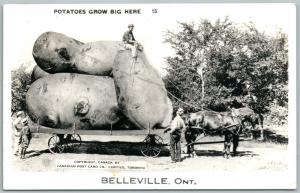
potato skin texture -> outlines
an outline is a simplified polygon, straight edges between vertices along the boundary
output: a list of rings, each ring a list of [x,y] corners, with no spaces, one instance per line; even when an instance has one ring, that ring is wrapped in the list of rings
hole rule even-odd
[[[132,62],[131,51],[124,49],[122,42],[116,41],[103,41],[87,43],[86,44],[62,34],[54,32],[46,32],[39,36],[34,45],[33,50],[33,57],[40,68],[50,74],[44,77],[40,76],[37,72],[33,77],[36,81],[32,84],[27,94],[27,104],[31,117],[36,120],[38,119],[41,125],[57,128],[67,128],[73,125],[74,122],[79,124],[81,129],[105,129],[109,124],[121,126],[124,120],[126,130],[130,124],[130,128],[142,129],[168,127],[171,121],[173,109],[162,79],[157,71],[150,65],[143,52],[139,52],[137,62],[133,67]],[[78,114],[74,113],[75,106],[82,102],[90,104],[88,112],[85,110]],[[112,75],[113,79],[108,77]]]
[[[171,102],[167,95],[167,91],[161,77],[154,67],[150,65],[143,52],[138,52],[138,57],[136,63],[131,56],[131,52],[128,50],[123,51],[119,51],[114,61],[113,72],[117,95],[118,103],[120,108],[124,114],[126,116],[135,124],[140,128],[146,129],[150,127],[151,129],[156,128],[166,127],[170,125],[173,110]]]
[[[43,70],[37,65],[33,68],[31,75],[31,82],[33,82],[40,78],[44,77],[45,76],[49,75],[49,73]]]
[[[120,120],[119,109],[117,105],[117,102],[113,78],[107,77],[103,77],[79,74],[71,73],[60,73],[56,74],[51,74],[41,78],[32,83],[26,95],[26,102],[28,111],[32,119],[36,121],[39,120],[39,124],[45,126],[55,128],[70,128],[75,122],[78,129],[109,129],[111,124],[114,125]],[[75,115],[75,107],[81,100],[88,101],[88,110],[86,114],[80,115]]]
[[[114,58],[118,50],[123,49],[123,45],[122,42],[116,41],[103,41],[87,43],[85,44],[73,38],[67,36],[63,34],[54,32],[45,32],[38,37],[34,44],[32,53],[35,60],[38,66],[45,71],[49,73],[63,73],[67,72],[85,74],[104,76],[108,76],[111,75],[112,67]]]

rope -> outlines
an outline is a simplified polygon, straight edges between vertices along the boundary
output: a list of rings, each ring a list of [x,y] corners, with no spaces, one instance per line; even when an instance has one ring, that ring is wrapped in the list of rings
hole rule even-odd
[[[172,93],[168,91],[166,92],[172,96],[172,97],[181,102],[189,106],[194,108],[201,109],[201,108],[193,105],[189,103],[183,101],[172,94]]]
[[[191,101],[192,101],[198,105],[201,106],[201,104],[200,104],[194,100],[192,100],[184,94],[182,95],[187,98]],[[173,85],[178,91],[181,91],[176,85],[167,79],[167,81]],[[200,109],[202,109],[201,107]],[[206,110],[208,110],[207,108]],[[181,94],[182,94],[182,93],[181,92]],[[203,107],[203,109],[204,109],[204,108]]]
[[[175,69],[168,68],[164,68],[162,69],[168,70],[177,71],[184,68],[187,69],[194,69],[192,70],[197,71],[195,69],[198,67],[191,67],[183,66]]]
[[[141,80],[148,82],[152,84],[154,84],[161,87],[165,87],[163,84],[155,82],[151,80],[143,78],[138,75],[134,75]],[[118,71],[127,75],[133,75],[129,73],[121,70],[119,69]]]
[[[133,58],[130,70],[130,75],[132,75],[132,68],[133,70],[133,75],[135,72],[135,66],[137,58]],[[134,76],[132,76],[132,85],[131,86],[133,87],[134,80]]]

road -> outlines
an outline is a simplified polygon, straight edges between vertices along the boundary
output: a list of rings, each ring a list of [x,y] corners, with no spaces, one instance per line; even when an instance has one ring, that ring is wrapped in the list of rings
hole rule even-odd
[[[184,161],[171,164],[169,154],[168,147],[164,148],[161,155],[156,158],[143,157],[140,152],[137,142],[141,141],[144,137],[132,136],[121,136],[122,142],[119,142],[121,137],[111,136],[82,136],[83,143],[80,147],[71,152],[67,152],[60,154],[51,154],[48,150],[47,144],[50,135],[40,134],[33,138],[27,152],[26,159],[22,160],[17,157],[13,157],[13,163],[18,170],[27,171],[55,171],[63,169],[57,167],[58,162],[66,160],[72,161],[81,160],[112,161],[118,161],[130,163],[138,162],[146,164],[145,170],[157,171],[160,170],[185,171],[189,169],[203,171],[227,171],[231,170],[242,171],[257,171],[261,170],[278,171],[284,171],[288,169],[287,150],[287,145],[249,141],[240,142],[237,155],[226,160],[222,155],[223,144],[217,144],[197,145],[195,149],[198,156],[194,158],[188,158],[186,154],[182,155]],[[211,141],[216,141],[223,140],[219,137],[207,137],[202,140]],[[62,170],[72,170],[69,167]],[[169,141],[166,137],[164,140]]]

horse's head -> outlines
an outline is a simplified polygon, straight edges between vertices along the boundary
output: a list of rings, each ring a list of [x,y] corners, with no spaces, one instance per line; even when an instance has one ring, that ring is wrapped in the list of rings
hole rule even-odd
[[[259,115],[255,114],[252,114],[242,117],[242,123],[243,127],[250,130],[254,130],[257,129],[257,128],[260,124],[260,120]]]
[[[190,113],[187,120],[186,119],[186,124],[189,126],[194,126],[199,127],[201,123],[203,120],[203,113],[199,112],[195,113]]]
[[[195,121],[196,121],[195,117],[195,113],[190,113],[188,116],[187,120],[186,118],[186,125],[191,126],[195,126]]]

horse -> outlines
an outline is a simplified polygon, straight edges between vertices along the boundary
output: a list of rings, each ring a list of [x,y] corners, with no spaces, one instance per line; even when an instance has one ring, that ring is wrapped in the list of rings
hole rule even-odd
[[[255,113],[253,110],[248,107],[243,107],[241,108],[232,108],[230,112],[231,112],[232,116],[234,116],[238,117],[241,121],[244,128],[245,129],[244,132],[249,134],[252,130],[256,130],[256,129],[260,128],[262,133],[263,125],[263,116],[260,114]],[[250,135],[252,138],[252,133]]]
[[[194,144],[191,141],[195,141],[196,138],[202,133],[207,134],[211,134],[219,132],[225,136],[224,145],[223,155],[228,159],[230,156],[230,152],[231,142],[233,145],[233,154],[236,154],[239,141],[239,135],[242,131],[242,127],[241,120],[237,117],[231,115],[231,113],[220,113],[213,111],[203,110],[205,111],[200,111],[196,113],[191,113],[187,121],[188,126],[186,130],[186,134],[185,138],[188,139],[187,142],[191,142],[188,145]]]

